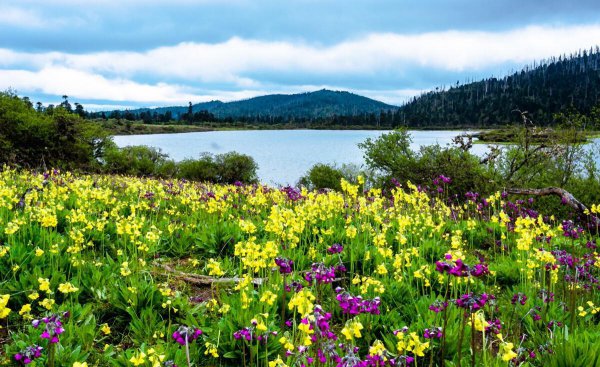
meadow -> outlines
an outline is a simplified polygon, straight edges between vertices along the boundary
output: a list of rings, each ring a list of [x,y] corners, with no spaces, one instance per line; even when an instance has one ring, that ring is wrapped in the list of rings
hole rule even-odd
[[[4,168],[0,178],[0,364],[15,366],[269,366],[600,366],[600,319],[598,228],[530,209],[532,199],[510,197],[500,192],[487,197],[469,191],[461,201],[449,201],[446,193],[453,179],[441,175],[426,188],[409,185],[385,192],[342,180],[341,192],[237,184],[223,185],[111,175],[81,175],[56,171],[37,173]],[[592,205],[588,215],[598,215],[600,207]]]

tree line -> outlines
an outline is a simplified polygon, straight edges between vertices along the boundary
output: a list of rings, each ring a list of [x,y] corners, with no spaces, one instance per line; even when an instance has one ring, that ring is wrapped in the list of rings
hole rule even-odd
[[[599,102],[600,94],[600,49],[596,47],[588,50],[581,50],[570,55],[563,55],[537,62],[502,78],[491,77],[483,80],[462,85],[458,83],[448,88],[443,86],[414,98],[399,108],[399,112],[408,127],[423,127],[431,126],[442,127],[469,126],[486,127],[519,123],[515,110],[527,111],[539,126],[557,125],[556,114],[571,112],[591,116]],[[594,118],[587,127],[595,129],[600,129],[600,118]]]

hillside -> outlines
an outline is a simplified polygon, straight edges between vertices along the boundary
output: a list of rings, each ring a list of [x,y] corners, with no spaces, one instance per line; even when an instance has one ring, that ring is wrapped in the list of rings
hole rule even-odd
[[[306,118],[310,119],[314,118],[331,117],[335,115],[359,115],[397,109],[397,107],[365,97],[344,91],[332,91],[323,89],[318,91],[298,94],[277,94],[261,96],[239,101],[227,102],[215,101],[200,103],[192,105],[192,113],[208,112],[218,119],[232,118],[237,119],[244,119],[268,116],[272,118]],[[143,109],[128,111],[133,114],[152,113],[164,114],[170,112],[175,120],[189,111],[187,106],[178,106],[174,107],[163,107],[155,109]]]
[[[444,127],[463,126],[467,125],[484,127],[517,123],[519,119],[514,110],[528,111],[534,122],[539,125],[551,125],[555,123],[553,114],[573,110],[588,116],[593,107],[599,104],[600,90],[600,51],[597,46],[595,49],[585,50],[569,56],[561,56],[545,60],[502,78],[490,78],[468,84],[451,86],[449,89],[442,87],[414,98],[400,108],[401,119],[410,127],[425,127],[429,126]]]

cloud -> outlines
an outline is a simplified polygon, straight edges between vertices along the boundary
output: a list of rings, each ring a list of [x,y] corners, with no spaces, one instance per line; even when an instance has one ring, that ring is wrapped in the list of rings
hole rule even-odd
[[[21,8],[4,5],[0,5],[0,24],[3,24],[20,27],[38,27],[42,26],[46,24],[46,20],[33,11]]]
[[[48,67],[35,72],[23,70],[0,70],[0,85],[4,88],[12,87],[20,92],[29,91],[51,95],[59,95],[66,94],[81,99],[104,100],[126,102],[159,102],[163,103],[178,102],[195,98],[194,94],[187,93],[184,87],[162,83],[154,85],[145,84],[123,79],[108,79],[100,75],[85,72],[62,67]]]
[[[531,61],[589,48],[600,40],[600,24],[576,26],[532,26],[501,32],[459,31],[432,32],[417,34],[376,33],[326,46],[302,42],[254,40],[235,37],[219,44],[189,42],[156,48],[141,52],[96,52],[81,54],[57,52],[35,53],[0,49],[0,89],[11,86],[23,92],[38,91],[48,94],[66,94],[79,98],[124,102],[171,103],[219,98],[227,100],[245,98],[276,91],[294,92],[304,90],[305,86],[297,80],[323,81],[340,89],[365,92],[391,103],[399,103],[409,98],[409,94],[433,87],[432,85],[404,85],[390,86],[387,80],[419,79],[419,74],[444,73],[452,78],[463,73],[487,72],[511,65],[523,65]],[[372,79],[369,89],[359,86],[357,80]],[[386,85],[380,91],[371,87],[379,82]]]

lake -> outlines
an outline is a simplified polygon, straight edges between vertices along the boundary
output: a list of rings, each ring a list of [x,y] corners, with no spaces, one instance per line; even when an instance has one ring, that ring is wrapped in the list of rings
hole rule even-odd
[[[219,131],[173,134],[115,136],[114,141],[120,147],[135,145],[145,145],[159,148],[177,162],[186,158],[197,158],[203,151],[217,154],[234,151],[252,156],[259,166],[258,175],[261,182],[272,185],[294,185],[315,163],[353,164],[364,165],[363,153],[356,145],[368,138],[376,138],[387,131],[359,130],[242,130],[238,131]],[[453,138],[464,132],[458,131],[410,131],[413,140],[412,149],[417,150],[420,146],[435,144],[445,145],[450,144]],[[485,145],[475,145],[472,150],[476,154],[484,154],[487,149]]]

